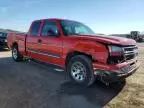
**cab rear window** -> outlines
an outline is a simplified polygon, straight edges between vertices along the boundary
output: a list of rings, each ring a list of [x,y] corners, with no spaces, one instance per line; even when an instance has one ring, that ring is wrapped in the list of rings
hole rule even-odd
[[[39,31],[41,23],[40,21],[36,21],[38,22],[34,22],[32,25],[30,35],[33,36],[38,36]]]

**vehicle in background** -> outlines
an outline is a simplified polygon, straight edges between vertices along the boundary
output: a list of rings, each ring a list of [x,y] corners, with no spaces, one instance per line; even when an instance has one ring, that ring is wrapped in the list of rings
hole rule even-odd
[[[142,33],[141,35],[139,31],[131,31],[130,35],[126,36],[129,38],[133,39],[138,42],[142,42],[144,39],[144,35]]]
[[[7,42],[7,33],[5,32],[0,32],[0,48],[8,48],[9,49]]]
[[[15,61],[20,61],[24,58],[30,58],[35,59],[40,61],[57,65],[63,68],[68,72],[71,79],[74,83],[80,84],[86,86],[90,86],[96,79],[100,80],[106,84],[113,82],[118,82],[133,74],[139,67],[139,63],[137,59],[138,53],[138,49],[135,40],[120,37],[116,37],[103,35],[97,35],[88,27],[80,22],[62,19],[45,19],[33,21],[27,34],[20,34],[12,33],[8,34],[8,44],[12,51],[12,56]]]

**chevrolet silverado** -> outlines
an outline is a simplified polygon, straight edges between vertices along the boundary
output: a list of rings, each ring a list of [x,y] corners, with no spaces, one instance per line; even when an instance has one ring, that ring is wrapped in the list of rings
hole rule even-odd
[[[137,59],[138,53],[138,49],[134,40],[120,37],[97,35],[87,26],[82,23],[75,21],[63,19],[52,18],[50,19],[44,19],[33,21],[27,34],[23,34],[9,33],[8,36],[8,44],[12,51],[12,58],[17,62],[23,60],[23,58],[29,58],[33,59],[47,63],[51,63],[52,64],[57,65],[65,69],[68,74],[73,82],[81,85],[88,86],[92,85],[95,80],[98,79],[102,81],[107,84],[111,82],[118,82],[124,79],[134,73],[139,67],[139,63]]]

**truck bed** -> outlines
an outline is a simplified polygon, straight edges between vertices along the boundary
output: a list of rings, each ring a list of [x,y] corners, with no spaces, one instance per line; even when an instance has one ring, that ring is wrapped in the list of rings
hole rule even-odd
[[[22,33],[8,33],[7,40],[8,40],[8,44],[9,48],[12,48],[14,44],[18,43],[16,44],[18,44],[18,48],[20,52],[21,53],[25,53],[25,46],[26,38],[26,34]]]

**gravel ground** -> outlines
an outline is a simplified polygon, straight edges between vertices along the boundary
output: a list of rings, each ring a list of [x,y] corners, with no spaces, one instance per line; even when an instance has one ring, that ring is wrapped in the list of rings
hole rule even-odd
[[[106,86],[100,82],[96,82],[93,86],[89,88],[85,88],[72,84],[67,77],[66,72],[55,71],[56,67],[49,65],[43,65],[39,63],[31,61],[31,62],[25,61],[27,62],[21,62],[17,63],[12,60],[10,51],[4,50],[0,51],[0,108],[81,108],[79,107],[86,108],[103,108],[101,107],[110,108],[144,108],[144,75],[142,70],[144,69],[144,62],[143,58],[144,52],[144,44],[142,43],[138,44],[140,52],[139,60],[141,61],[141,66],[139,70],[133,75],[127,79],[127,81],[120,84],[114,84],[110,86]]]

